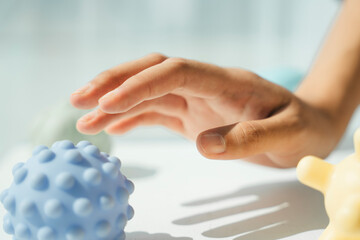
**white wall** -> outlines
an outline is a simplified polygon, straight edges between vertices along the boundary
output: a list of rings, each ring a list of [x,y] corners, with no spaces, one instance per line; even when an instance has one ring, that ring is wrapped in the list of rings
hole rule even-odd
[[[0,105],[1,109],[0,122],[0,153],[9,147],[27,139],[27,127],[37,113],[62,99],[67,99],[72,91],[88,81],[99,72],[113,65],[157,51],[173,56],[193,58],[222,65],[239,66],[256,70],[276,66],[292,66],[306,72],[337,11],[340,2],[332,0],[240,0],[128,0],[124,1],[70,0],[59,1],[51,0],[0,0]]]

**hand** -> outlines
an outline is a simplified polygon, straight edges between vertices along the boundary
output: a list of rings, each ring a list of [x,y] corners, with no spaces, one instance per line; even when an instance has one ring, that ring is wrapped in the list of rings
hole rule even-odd
[[[77,127],[79,131],[89,134],[95,134],[103,130],[111,134],[122,134],[140,125],[163,125],[181,134],[190,139],[197,139],[198,150],[207,158],[216,159],[234,159],[243,158],[252,162],[264,165],[278,167],[288,167],[295,166],[302,157],[309,154],[324,157],[334,148],[339,138],[334,132],[332,117],[324,110],[310,105],[287,90],[265,80],[253,73],[245,70],[233,68],[224,68],[209,64],[180,58],[169,58],[159,54],[151,54],[140,59],[122,64],[112,68],[100,74],[87,85],[72,94],[71,101],[74,106],[83,109],[98,108],[78,120]]]

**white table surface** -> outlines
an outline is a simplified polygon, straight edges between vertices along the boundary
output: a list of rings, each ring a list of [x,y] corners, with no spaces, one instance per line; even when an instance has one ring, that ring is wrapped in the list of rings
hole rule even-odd
[[[135,183],[135,191],[130,200],[130,204],[135,208],[135,216],[126,226],[127,240],[155,239],[160,240],[195,240],[208,239],[241,240],[273,240],[278,239],[289,240],[298,239],[311,240],[319,237],[328,220],[323,207],[323,198],[321,194],[297,182],[295,173],[295,169],[275,169],[254,165],[241,161],[218,161],[205,159],[197,151],[193,143],[182,141],[171,141],[167,142],[118,142],[112,154],[119,157],[122,161],[122,172]],[[30,155],[30,149],[27,145],[14,148],[0,162],[0,190],[7,188],[12,183],[11,169],[16,162],[25,161]],[[338,162],[351,152],[337,150],[328,159],[332,162]],[[6,235],[1,227],[0,234],[0,240],[11,240],[10,236]],[[5,211],[1,205],[0,210],[0,227]]]

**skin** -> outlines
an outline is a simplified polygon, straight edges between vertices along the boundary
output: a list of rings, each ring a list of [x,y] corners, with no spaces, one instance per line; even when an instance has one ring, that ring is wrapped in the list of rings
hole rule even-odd
[[[97,76],[88,84],[72,94],[71,101],[75,107],[82,109],[98,108],[78,120],[77,127],[79,131],[88,134],[95,134],[103,130],[111,134],[122,134],[140,125],[162,125],[183,135],[188,138],[196,141],[199,152],[209,159],[243,159],[255,163],[275,167],[294,167],[303,156],[311,154],[324,158],[334,149],[344,132],[350,118],[360,101],[360,0],[347,0],[313,67],[297,91],[292,93],[283,88],[264,79],[249,71],[242,69],[221,67],[210,64],[187,59],[170,57],[157,53],[151,54],[139,59],[121,64],[105,71]]]

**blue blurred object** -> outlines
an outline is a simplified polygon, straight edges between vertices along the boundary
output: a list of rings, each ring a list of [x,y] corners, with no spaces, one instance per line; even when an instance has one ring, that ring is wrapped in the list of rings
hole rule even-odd
[[[121,162],[118,158],[99,151],[97,147],[86,141],[79,142],[76,146],[69,140],[55,142],[51,148],[41,145],[34,149],[32,157],[25,163],[18,163],[13,168],[14,181],[10,188],[4,191],[0,196],[0,200],[8,212],[5,216],[3,227],[6,233],[14,235],[14,239],[41,240],[121,240],[125,239],[124,227],[134,214],[134,210],[128,203],[129,196],[134,190],[134,184],[121,174],[120,169]]]
[[[261,70],[256,73],[263,78],[268,80],[281,86],[282,86],[291,91],[295,90],[302,80],[305,74],[293,68],[289,67],[275,67],[277,68],[273,68]]]

